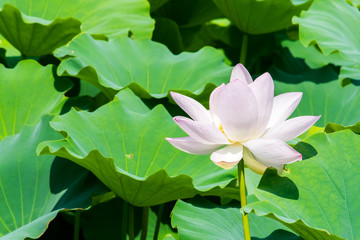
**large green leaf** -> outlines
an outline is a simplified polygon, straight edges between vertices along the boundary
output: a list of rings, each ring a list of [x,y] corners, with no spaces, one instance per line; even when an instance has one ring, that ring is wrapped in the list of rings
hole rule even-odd
[[[360,203],[358,200],[360,178],[358,172],[360,166],[359,153],[360,136],[349,130],[346,130],[328,134],[321,133],[313,135],[304,141],[298,144],[295,148],[302,152],[305,160],[301,162],[297,162],[287,166],[288,170],[283,173],[285,180],[293,182],[294,186],[291,191],[288,190],[287,194],[280,196],[279,191],[280,187],[270,181],[279,178],[276,174],[272,173],[267,176],[267,190],[256,189],[255,194],[261,201],[250,204],[243,208],[246,212],[253,212],[260,216],[264,215],[275,219],[283,223],[305,239],[313,240],[330,239],[345,239],[354,240],[360,238],[360,218],[358,218],[360,207]],[[296,199],[288,197],[294,195],[295,190]]]
[[[55,217],[59,210],[63,209],[88,207],[91,202],[90,197],[97,187],[96,185],[84,185],[84,181],[88,173],[85,169],[81,168],[70,162],[63,159],[56,159],[52,156],[42,156],[38,157],[35,150],[38,144],[42,141],[50,139],[58,139],[62,136],[49,127],[49,117],[44,117],[42,121],[36,126],[30,127],[24,127],[20,134],[3,139],[0,144],[0,235],[2,240],[12,240],[23,239],[27,237],[34,238],[38,238],[45,230],[51,220]]]
[[[213,0],[220,10],[243,32],[251,34],[258,34],[269,33],[291,26],[291,20],[294,15],[298,15],[300,11],[309,7],[311,0],[302,0],[298,1],[284,0],[267,0],[263,1],[253,0]]]
[[[76,76],[82,79],[90,82],[100,87],[102,86],[104,91],[111,95],[111,89],[119,90],[129,85],[140,97],[152,97],[161,98],[168,95],[170,90],[181,90],[197,94],[201,93],[205,89],[207,84],[215,87],[223,82],[227,82],[230,76],[231,68],[224,63],[224,56],[216,50],[210,47],[206,47],[195,53],[182,53],[178,55],[174,55],[164,46],[158,43],[147,40],[133,40],[128,38],[124,38],[108,42],[95,40],[86,34],[82,34],[72,41],[68,46],[58,49],[56,56],[60,58],[71,56],[64,59],[59,66],[58,71],[59,75],[67,75]]]
[[[204,199],[194,199],[187,202],[178,200],[172,213],[172,225],[178,228],[180,239],[201,239],[216,240],[220,239],[235,240],[240,240],[244,239],[241,213],[240,212],[240,206],[234,205],[219,206]],[[250,227],[252,239],[262,238],[277,240],[284,240],[297,239],[297,236],[290,232],[284,231],[288,229],[281,224],[273,220],[251,214],[249,216]],[[277,230],[277,233],[276,237],[269,235],[272,233]]]
[[[102,182],[119,196],[135,206],[151,206],[177,199],[193,197],[196,193],[217,195],[222,194],[226,185],[235,180],[236,168],[230,171],[217,167],[210,161],[209,156],[190,155],[174,148],[166,141],[164,137],[178,137],[183,136],[183,132],[174,122],[163,106],[159,105],[150,111],[130,90],[123,90],[116,96],[114,100],[92,113],[71,111],[65,115],[56,117],[51,123],[52,128],[66,133],[67,137],[61,140],[45,142],[39,145],[38,152],[42,154],[52,154],[64,157],[69,159],[93,172]]]
[[[50,21],[52,21],[57,18],[63,18],[72,17],[79,20],[82,24],[82,30],[91,34],[103,34],[111,38],[128,35],[129,30],[133,33],[136,38],[150,38],[152,33],[154,22],[149,15],[149,3],[145,0],[117,0],[119,1],[107,0],[100,1],[94,0],[89,0],[85,1],[81,0],[60,0],[54,1],[46,0],[36,1],[26,0],[22,1],[10,0],[0,0],[1,5],[8,3],[18,8],[25,15],[38,18],[32,18],[34,22],[41,18]],[[19,32],[18,38],[22,37],[23,34],[30,34]]]
[[[6,3],[0,11],[0,34],[6,39],[17,49],[24,55],[29,56],[39,56],[49,54],[56,48],[61,46],[67,43],[75,36],[81,32],[80,27],[81,23],[77,20],[72,18],[61,19],[57,18],[53,21],[48,21],[43,19],[24,15],[15,7]]]
[[[294,112],[292,116],[311,115],[321,115],[321,117],[315,124],[316,126],[325,127],[328,122],[331,122],[343,125],[351,125],[357,123],[360,119],[360,112],[357,110],[360,103],[360,89],[353,85],[348,85],[342,88],[337,81],[333,81],[325,83],[303,82],[296,84],[275,81],[275,94],[278,94],[288,92],[303,92],[303,96],[301,102]],[[274,78],[279,77],[283,79],[292,79],[294,76],[279,71]],[[300,79],[301,75],[299,75]]]
[[[360,80],[360,66],[357,61],[360,57],[360,44],[358,40],[360,37],[360,13],[358,9],[345,1],[329,0],[316,0],[307,11],[302,12],[300,18],[295,17],[292,22],[299,24],[299,28],[300,40],[305,47],[315,42],[325,56],[330,56],[328,62],[331,62],[337,65],[345,66],[353,72],[356,72],[351,77],[354,79]],[[340,76],[341,79],[349,76],[349,70],[345,70]],[[339,52],[339,54],[334,54],[334,52]],[[349,61],[345,65],[344,61]]]
[[[19,133],[23,125],[35,125],[40,122],[41,117],[46,114],[59,114],[62,107],[66,99],[63,93],[55,90],[54,83],[54,79],[51,65],[44,67],[35,61],[31,60],[27,60],[23,61],[20,61],[14,69],[8,69],[1,65],[0,66],[0,136],[0,140],[7,136]]]

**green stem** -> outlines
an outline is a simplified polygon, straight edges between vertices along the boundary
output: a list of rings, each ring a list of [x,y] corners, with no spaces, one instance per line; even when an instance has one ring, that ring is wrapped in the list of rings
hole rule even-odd
[[[128,221],[129,240],[133,240],[135,239],[134,234],[134,205],[133,207],[130,203],[129,205],[129,215],[128,219],[129,223]]]
[[[238,164],[238,175],[239,179],[240,197],[241,207],[243,207],[247,205],[246,196],[245,175],[244,166],[244,160],[242,159]],[[245,212],[242,216],[243,226],[245,240],[251,240],[249,222],[248,216]]]
[[[248,42],[248,35],[244,33],[242,37],[242,42],[240,56],[240,63],[244,65],[245,67],[246,61],[247,52]]]
[[[123,206],[122,211],[123,209],[122,219],[121,234],[121,238],[122,240],[126,240],[126,237],[128,225],[128,205],[129,205],[124,199],[123,201]]]
[[[149,208],[150,207],[143,207],[142,224],[141,235],[140,240],[146,240],[148,227]]]
[[[158,211],[156,224],[155,228],[154,235],[153,239],[156,240],[158,239],[159,230],[160,228],[160,224],[162,217],[164,208],[164,204],[160,204],[162,205],[159,205],[159,207]]]
[[[80,224],[80,211],[75,211],[75,217],[74,232],[74,240],[79,240]]]

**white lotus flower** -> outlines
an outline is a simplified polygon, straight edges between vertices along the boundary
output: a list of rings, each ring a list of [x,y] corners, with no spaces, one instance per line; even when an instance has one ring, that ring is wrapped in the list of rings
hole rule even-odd
[[[302,92],[289,92],[274,97],[274,85],[270,74],[266,73],[253,80],[247,70],[239,63],[232,71],[230,83],[219,86],[211,93],[209,105],[210,111],[193,99],[177,93],[171,92],[173,99],[192,119],[180,116],[174,117],[174,121],[190,136],[179,138],[166,138],[173,146],[185,152],[193,154],[211,154],[211,160],[217,165],[225,169],[233,168],[242,158],[248,167],[258,174],[263,174],[267,167],[275,167],[281,173],[284,165],[290,163],[302,160],[302,155],[285,143],[308,130],[321,116],[305,116],[297,117],[287,120],[299,103],[302,96]]]

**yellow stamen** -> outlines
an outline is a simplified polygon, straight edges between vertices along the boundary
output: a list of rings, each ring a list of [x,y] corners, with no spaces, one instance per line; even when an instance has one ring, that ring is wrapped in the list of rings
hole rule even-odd
[[[235,141],[230,140],[225,133],[223,127],[221,123],[220,123],[219,127],[220,131],[224,134],[230,143],[235,143]]]

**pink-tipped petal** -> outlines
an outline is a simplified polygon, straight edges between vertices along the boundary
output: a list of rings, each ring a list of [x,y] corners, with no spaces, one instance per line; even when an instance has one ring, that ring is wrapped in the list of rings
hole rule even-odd
[[[225,169],[229,169],[233,167],[242,159],[243,155],[243,147],[242,145],[237,143],[238,144],[235,144],[229,145],[212,153],[210,159],[217,165]]]
[[[281,94],[274,98],[272,113],[267,127],[270,128],[284,121],[291,115],[298,105],[302,97],[302,93],[300,92],[291,92],[287,93]]]
[[[249,86],[253,92],[256,98],[258,106],[258,117],[257,126],[255,130],[254,137],[257,137],[262,135],[269,121],[272,112],[274,95],[274,85],[273,80],[269,73],[265,73],[260,76],[251,84]]]
[[[270,138],[274,138],[279,139],[283,141],[287,141],[291,140],[300,135],[310,128],[320,117],[321,116],[299,116],[301,117],[296,117],[285,121],[269,129],[263,136],[263,137]]]
[[[230,82],[238,79],[239,80],[243,81],[248,84],[252,83],[253,81],[251,76],[245,67],[241,64],[238,64],[233,68],[230,80]]]
[[[255,160],[256,160],[262,164],[267,167],[274,167],[302,160],[302,155],[296,151],[287,144],[279,139],[265,138],[258,138],[260,139],[255,139],[242,143],[252,154]]]
[[[209,122],[210,124],[211,120],[211,117],[209,111],[197,101],[191,98],[181,94],[173,92],[169,92],[174,100],[191,118],[196,121]]]
[[[223,129],[225,133],[229,139],[235,142],[240,142],[249,139],[252,135],[256,127],[257,120],[258,114],[258,110],[257,101],[255,96],[249,86],[249,85],[239,80],[234,80],[219,90],[214,101],[216,105],[218,116],[222,125]]]
[[[229,144],[229,142],[225,135],[217,128],[213,125],[208,123],[202,122],[194,121],[188,118],[180,116],[176,117],[174,117],[174,121],[191,137],[195,140],[201,143],[206,144]]]
[[[193,138],[189,137],[184,137],[180,138],[166,138],[167,141],[175,147],[182,151],[192,154],[202,155],[209,154],[215,151],[221,147],[223,145],[211,144],[203,144],[194,140]]]

